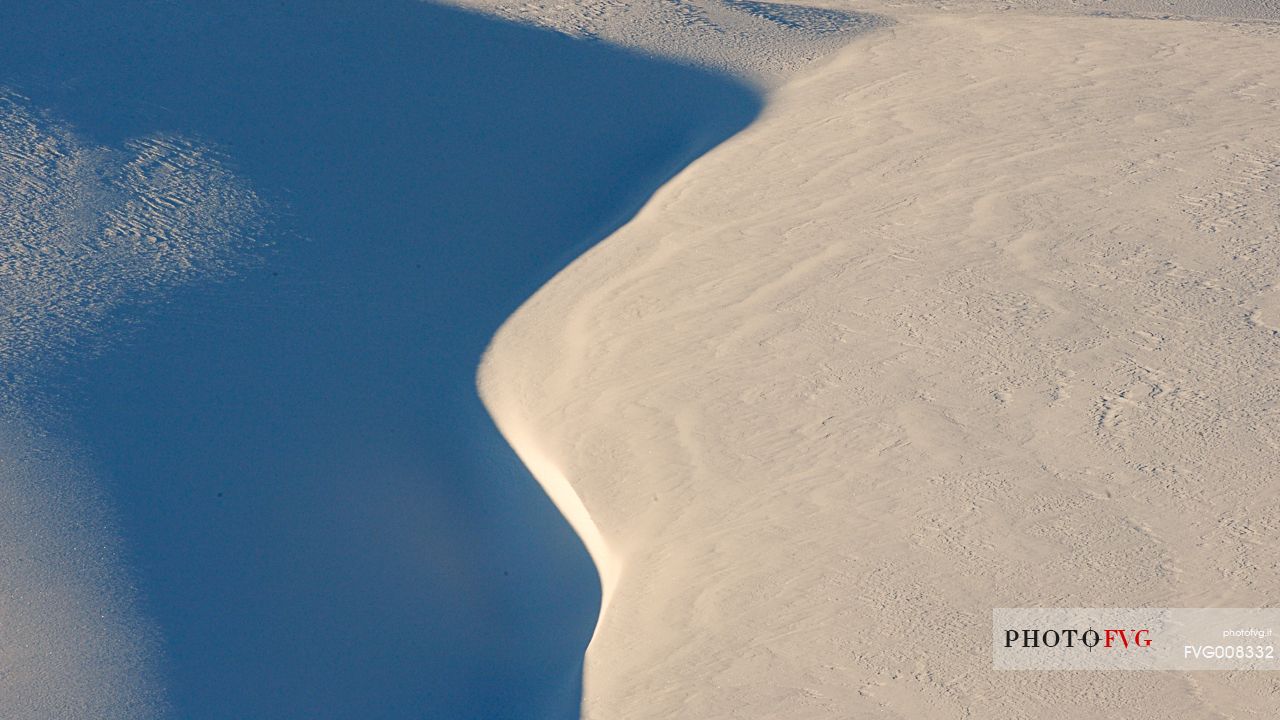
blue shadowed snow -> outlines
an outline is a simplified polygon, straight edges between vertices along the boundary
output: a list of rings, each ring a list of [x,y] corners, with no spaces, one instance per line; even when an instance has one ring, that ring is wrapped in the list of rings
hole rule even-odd
[[[180,290],[100,354],[61,368],[49,391],[110,488],[149,610],[164,632],[172,719],[575,718],[578,713],[581,658],[598,610],[599,585],[584,549],[492,426],[473,388],[476,365],[492,332],[534,289],[583,249],[612,230],[681,165],[745,125],[759,109],[752,91],[724,77],[445,8],[405,0],[278,2],[190,0],[0,2],[0,80],[71,123],[81,136],[112,147],[156,131],[198,138],[222,149],[236,172],[284,213],[273,223],[264,263],[234,280]]]

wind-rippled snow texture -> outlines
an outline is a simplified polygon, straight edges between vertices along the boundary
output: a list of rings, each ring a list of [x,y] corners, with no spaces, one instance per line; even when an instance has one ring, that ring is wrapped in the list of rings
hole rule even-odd
[[[257,197],[224,167],[216,153],[184,139],[154,136],[131,141],[121,150],[88,146],[63,126],[31,108],[24,98],[0,90],[0,373],[0,397],[11,400],[29,384],[36,369],[59,359],[98,334],[100,322],[113,307],[156,299],[162,291],[193,278],[225,275],[243,260],[252,222],[261,209]]]
[[[92,146],[18,96],[0,89],[0,716],[6,720],[142,720],[159,716],[164,705],[155,672],[156,632],[140,612],[103,494],[63,445],[39,430],[27,418],[40,413],[38,387],[51,369],[105,340],[104,326],[112,310],[159,299],[164,291],[191,279],[224,276],[253,255],[245,251],[260,213],[260,201],[206,148],[175,137],[147,137],[117,150]]]

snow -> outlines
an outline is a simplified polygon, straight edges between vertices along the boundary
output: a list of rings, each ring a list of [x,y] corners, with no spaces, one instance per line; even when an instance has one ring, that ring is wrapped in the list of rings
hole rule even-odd
[[[0,710],[3,718],[508,718],[835,717],[1242,716],[1267,706],[1274,688],[1263,675],[996,674],[988,657],[992,606],[1263,606],[1274,598],[1275,444],[1277,94],[1275,9],[1263,3],[1107,1],[820,3],[814,7],[734,0],[459,1],[467,10],[407,0],[367,4],[68,0],[0,8],[0,469]]]

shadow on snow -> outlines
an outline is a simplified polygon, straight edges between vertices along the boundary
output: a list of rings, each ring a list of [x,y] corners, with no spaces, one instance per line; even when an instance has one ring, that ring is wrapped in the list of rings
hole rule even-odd
[[[231,281],[181,290],[107,351],[62,369],[52,383],[75,440],[87,448],[116,505],[149,611],[164,631],[171,713],[174,718],[575,718],[578,714],[582,654],[599,608],[598,580],[581,544],[493,428],[474,390],[475,366],[492,333],[534,289],[583,249],[612,230],[681,165],[745,125],[759,109],[752,91],[724,77],[446,8],[409,2],[54,1],[0,5],[0,79],[73,125],[79,135],[110,146],[157,131],[201,138],[226,151],[235,170],[284,213],[264,264]]]

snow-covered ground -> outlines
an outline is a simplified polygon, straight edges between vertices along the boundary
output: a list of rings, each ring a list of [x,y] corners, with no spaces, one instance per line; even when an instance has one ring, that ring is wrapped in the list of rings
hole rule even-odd
[[[42,377],[74,356],[92,354],[105,339],[95,330],[123,303],[155,303],[171,289],[195,277],[220,278],[251,258],[244,248],[260,207],[255,195],[223,167],[215,152],[180,137],[152,135],[113,149],[88,143],[64,123],[10,91],[0,94],[0,298],[4,324],[0,332],[0,560],[0,714],[7,718],[141,718],[156,713],[164,695],[157,667],[160,642],[155,625],[139,608],[135,572],[125,564],[110,499],[69,442],[42,431]]]
[[[0,445],[0,717],[10,720],[165,718],[423,718],[577,717],[582,656],[599,610],[597,574],[576,537],[497,432],[474,391],[476,366],[493,331],[542,281],[629,216],[681,164],[746,125],[760,108],[756,93],[729,77],[418,1],[276,3],[88,1],[0,5],[0,263],[2,419]]]
[[[0,718],[569,718],[984,717],[1265,717],[1275,707],[1276,681],[1256,674],[1002,674],[991,671],[989,614],[994,606],[1265,606],[1275,595],[1276,462],[1280,144],[1280,33],[1274,4],[1136,0],[789,4],[740,0],[460,1],[469,11],[412,1],[282,3],[66,0],[0,7]]]
[[[1201,22],[1013,13],[967,14],[904,7],[874,9],[895,20],[775,90],[761,119],[664,186],[637,218],[554,278],[502,328],[482,367],[482,392],[500,426],[554,493],[576,490],[610,598],[587,657],[585,718],[1260,717],[1275,711],[1277,686],[1271,673],[1001,673],[991,670],[990,625],[993,606],[1260,607],[1275,602],[1277,570],[1280,307],[1280,25],[1256,22]]]

